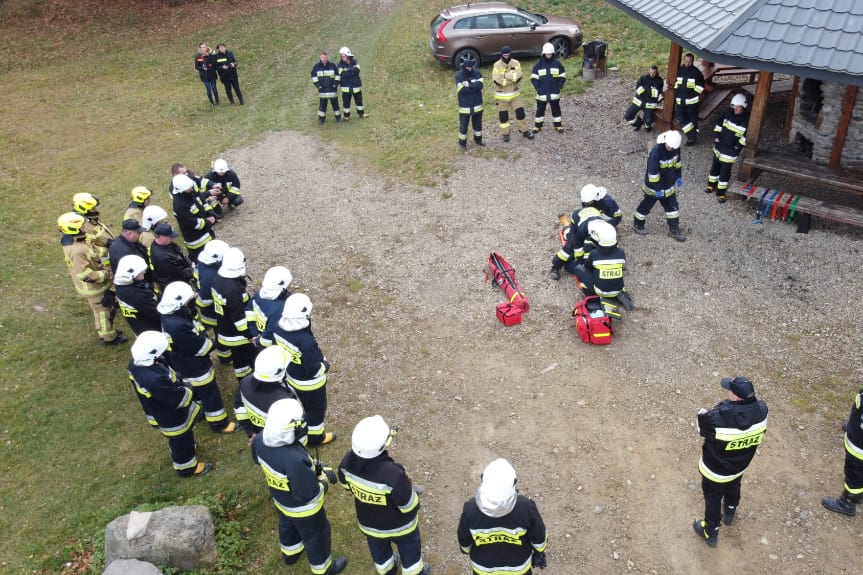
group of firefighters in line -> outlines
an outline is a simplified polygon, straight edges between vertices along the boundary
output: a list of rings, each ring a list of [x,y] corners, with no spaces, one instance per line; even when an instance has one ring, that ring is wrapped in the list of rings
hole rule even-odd
[[[247,432],[254,462],[260,465],[278,514],[280,551],[286,564],[296,563],[305,550],[313,574],[330,575],[344,571],[348,559],[331,555],[331,530],[323,505],[329,485],[339,483],[352,494],[360,530],[365,536],[378,574],[429,575],[430,567],[422,558],[418,518],[420,486],[414,486],[403,468],[386,451],[396,433],[380,415],[362,419],[352,431],[351,446],[335,470],[310,455],[305,447],[330,444],[337,436],[325,429],[326,387],[330,366],[311,330],[312,301],[304,294],[291,292],[292,274],[283,265],[269,268],[258,291],[250,295],[246,279],[246,258],[241,250],[215,238],[213,227],[224,211],[243,204],[238,176],[219,158],[207,175],[199,179],[180,164],[173,165],[170,191],[179,232],[174,230],[164,209],[150,204],[153,192],[142,186],[134,188],[118,236],[100,219],[98,198],[86,192],[73,196],[73,210],[57,218],[67,265],[78,293],[89,301],[103,345],[122,343],[128,339],[113,327],[113,315],[118,308],[136,335],[127,372],[147,418],[167,438],[177,475],[192,477],[205,475],[213,466],[197,460],[193,426],[203,418],[215,433]],[[477,575],[501,573],[523,575],[546,566],[547,531],[535,503],[517,492],[516,472],[508,461],[498,458],[486,467],[475,495],[465,503],[457,530],[459,544]],[[767,409],[746,377],[721,379],[729,398],[698,414],[698,430],[705,439],[700,464],[705,513],[692,528],[709,545],[716,546],[720,524],[732,525],[740,498],[740,482],[766,431]],[[584,294],[596,294],[627,307],[631,304],[623,285],[624,257],[615,228],[623,215],[606,189],[588,183],[580,192],[582,207],[573,214],[568,238],[553,260],[551,278],[558,279],[563,268],[575,275]],[[674,190],[681,185],[680,132],[662,132],[650,153],[643,186],[644,197],[633,220],[636,233],[644,233],[644,220],[657,200],[665,207],[670,235],[681,241]],[[746,97],[737,95],[714,129],[714,165],[707,188],[723,201],[731,167],[746,139]],[[845,486],[842,495],[821,501],[829,510],[853,516],[863,497],[863,390],[857,394],[846,428]],[[527,131],[517,88],[521,75],[519,62],[503,57],[494,67],[495,84],[516,95],[499,103],[500,126],[508,140],[510,112],[515,115],[518,130],[530,138],[543,127],[540,120]],[[654,69],[640,79],[627,119],[638,129],[652,128],[658,75]],[[539,86],[556,77],[557,97],[547,94],[542,106],[551,103],[554,127],[561,130],[559,90],[565,78],[563,68],[547,50],[533,72]],[[232,363],[238,383],[232,422],[222,399],[210,353],[215,350],[220,361]],[[482,86],[481,74],[469,60],[456,77],[460,99]],[[687,55],[679,85],[698,92],[690,83],[691,55]],[[459,143],[465,145],[468,122],[479,109],[461,120]],[[482,146],[481,124],[474,124],[474,140]],[[697,108],[692,126],[685,136],[697,135]],[[172,240],[182,234],[188,255]],[[338,76],[312,73],[319,83]],[[215,331],[215,342],[206,334],[209,327]]]

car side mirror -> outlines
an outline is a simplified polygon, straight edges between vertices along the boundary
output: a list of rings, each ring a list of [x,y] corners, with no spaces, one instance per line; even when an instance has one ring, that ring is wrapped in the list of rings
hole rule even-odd
[[[533,30],[536,30],[537,26],[537,24],[536,23],[532,23],[530,27],[532,31]]]

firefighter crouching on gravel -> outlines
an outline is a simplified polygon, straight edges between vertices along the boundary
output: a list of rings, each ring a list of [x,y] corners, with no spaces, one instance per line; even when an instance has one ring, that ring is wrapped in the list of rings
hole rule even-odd
[[[619,247],[615,228],[607,222],[600,220],[593,220],[588,225],[588,232],[594,245],[574,270],[579,286],[585,296],[598,295],[601,299],[606,313],[612,317],[620,318],[616,303],[608,300],[615,300],[628,310],[632,310],[632,302],[624,288],[624,278],[626,263],[624,251]]]
[[[616,227],[622,219],[622,212],[617,202],[608,193],[607,188],[600,186],[595,186],[592,184],[587,184],[582,189],[580,193],[580,198],[582,203],[582,207],[594,207],[600,210],[602,219]]]
[[[560,279],[560,269],[564,267],[568,273],[575,273],[575,267],[585,255],[585,243],[591,241],[588,232],[588,225],[591,221],[603,219],[602,213],[595,205],[595,187],[589,184],[581,189],[582,208],[574,212],[570,218],[571,223],[567,229],[565,242],[553,258],[550,276],[555,281]]]
[[[401,563],[403,575],[429,575],[430,567],[422,561],[421,540],[418,523],[419,499],[403,466],[396,463],[386,451],[398,429],[391,429],[381,416],[376,415],[361,420],[353,430],[351,450],[346,453],[339,466],[338,479],[353,495],[359,528],[366,537],[377,575],[396,575]],[[398,548],[398,553],[393,552],[393,544]]]
[[[540,58],[532,69],[531,81],[536,91],[536,108],[534,133],[539,133],[543,126],[547,107],[550,103],[554,128],[559,133],[563,133],[562,122],[562,116],[560,104],[561,91],[566,81],[566,75],[564,67],[556,57],[554,45],[550,43],[544,43]]]
[[[849,516],[855,516],[857,511],[857,505],[863,501],[863,388],[856,396],[845,428],[846,432],[844,440],[845,449],[844,478],[844,485],[843,492],[836,498],[826,497],[822,498],[822,505],[829,510]]]
[[[662,133],[657,138],[657,143],[652,149],[649,155],[642,189],[644,196],[636,209],[633,222],[633,230],[640,235],[648,235],[645,226],[646,218],[658,200],[664,209],[669,230],[668,235],[678,241],[685,241],[685,237],[679,228],[679,207],[675,187],[682,188],[682,164],[679,150],[681,142],[681,134],[673,129]]]
[[[179,476],[202,476],[213,468],[209,463],[198,462],[193,427],[201,408],[199,404],[193,401],[193,392],[179,383],[175,372],[166,363],[163,356],[169,345],[167,336],[161,332],[153,331],[146,331],[141,333],[131,347],[131,360],[128,367],[128,375],[150,423],[158,426],[162,434],[168,439],[173,466]]]
[[[466,149],[467,141],[468,124],[472,123],[474,142],[479,146],[485,146],[482,136],[483,94],[484,80],[481,72],[476,67],[476,62],[472,59],[467,59],[462,64],[462,68],[455,74],[455,79],[459,109],[459,145]]]
[[[512,57],[512,49],[508,46],[502,46],[501,57],[493,66],[493,79],[495,91],[495,99],[498,111],[501,134],[504,142],[510,142],[511,116],[514,115],[517,130],[527,139],[534,139],[533,131],[528,128],[525,111],[520,96],[519,85],[523,76],[520,62]]]
[[[123,257],[119,260],[114,281],[117,301],[121,315],[125,318],[133,332],[137,335],[145,331],[161,331],[161,315],[157,308],[158,302],[151,283],[146,280],[146,273],[149,269],[147,262],[139,255],[131,254]]]
[[[732,525],[739,502],[742,477],[762,441],[767,426],[768,410],[765,402],[756,398],[753,383],[745,377],[722,378],[721,386],[728,391],[728,398],[720,402],[712,410],[700,409],[697,418],[699,433],[704,439],[699,468],[702,478],[702,489],[705,501],[704,519],[696,519],[692,526],[696,534],[712,547],[716,547],[721,520],[727,525]]]
[[[713,159],[708,178],[708,182],[705,192],[709,194],[716,192],[719,204],[727,201],[727,193],[732,167],[746,143],[746,133],[749,121],[749,115],[746,111],[747,101],[745,94],[739,93],[732,98],[730,107],[724,112],[715,125],[713,132],[714,143],[713,152]]]
[[[304,447],[307,429],[302,406],[296,399],[283,399],[274,403],[270,408],[263,431],[256,435],[252,443],[252,453],[254,461],[261,466],[279,517],[279,538],[282,557],[286,564],[291,565],[298,561],[302,552],[306,551],[311,570],[314,575],[334,575],[343,571],[349,561],[343,557],[331,558],[331,529],[324,507],[324,499],[330,483],[335,483],[336,475],[318,462],[312,460]]]
[[[251,439],[264,428],[270,407],[277,401],[283,399],[296,399],[296,395],[286,382],[287,370],[291,358],[287,351],[280,347],[274,346],[262,350],[255,359],[254,369],[253,373],[245,377],[240,381],[235,399],[234,407],[237,419],[247,436]]]
[[[308,425],[308,442],[310,446],[328,444],[337,438],[335,433],[326,431],[325,417],[327,406],[327,382],[330,366],[320,349],[310,327],[310,316],[313,306],[307,295],[295,292],[286,300],[281,318],[273,335],[275,344],[285,349],[291,355],[291,362],[288,367],[287,380],[304,406]]]
[[[217,212],[221,214],[221,207],[227,206],[233,209],[241,205],[245,201],[241,194],[240,181],[238,176],[234,170],[230,168],[227,162],[223,159],[219,158],[213,162],[211,171],[206,174],[202,180],[201,187],[204,189],[210,189],[216,193],[216,198],[218,202],[217,208]]]
[[[186,282],[173,282],[167,285],[158,306],[158,310],[161,315],[161,329],[168,336],[171,347],[168,355],[172,367],[176,370],[184,385],[193,391],[195,400],[201,403],[207,421],[213,432],[229,434],[235,432],[238,428],[237,424],[229,419],[223,403],[219,386],[215,379],[215,369],[209,357],[213,344],[206,334],[204,326],[195,318],[191,308],[195,295],[194,291]]]
[[[639,131],[643,126],[646,132],[652,131],[656,109],[663,94],[663,79],[659,75],[657,66],[651,65],[647,74],[641,76],[636,85],[636,93],[624,114],[624,119],[633,126],[635,131]],[[643,118],[638,114],[643,112]]]
[[[58,217],[57,224],[62,235],[61,240],[65,261],[77,293],[86,299],[93,312],[95,327],[103,345],[113,345],[125,342],[127,338],[112,325],[116,311],[114,293],[111,289],[113,274],[101,256],[105,252],[87,239],[84,229],[86,218],[81,214],[74,212],[68,212]]]
[[[497,459],[486,467],[481,477],[481,484],[474,497],[465,503],[457,531],[458,541],[462,552],[470,555],[472,571],[476,575],[532,575],[532,566],[541,569],[546,567],[547,536],[545,526],[535,503],[526,497],[518,495],[516,488],[516,472],[506,459]]]
[[[246,313],[249,296],[246,290],[246,265],[244,253],[237,248],[229,248],[225,253],[220,267],[212,283],[211,288],[214,309],[217,320],[216,332],[218,341],[221,345],[230,350],[235,375],[238,381],[252,372],[256,353],[251,340],[253,334],[248,324]]]

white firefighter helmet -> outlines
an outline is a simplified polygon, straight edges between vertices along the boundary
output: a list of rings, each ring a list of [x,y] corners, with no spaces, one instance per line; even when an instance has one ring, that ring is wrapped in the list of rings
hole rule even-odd
[[[214,239],[205,244],[205,245],[198,257],[198,261],[206,265],[213,265],[217,263],[221,263],[226,252],[229,248],[228,244],[222,240]]]
[[[141,256],[134,254],[130,254],[122,257],[118,262],[117,267],[113,282],[117,285],[130,285],[134,282],[134,278],[148,269],[148,264]]]
[[[682,138],[679,132],[675,130],[670,130],[660,134],[657,138],[657,143],[666,145],[672,149],[679,149],[682,139]]]
[[[144,208],[142,218],[142,224],[141,224],[145,231],[152,231],[157,224],[167,219],[168,215],[166,211],[159,206],[153,205],[149,205]]]
[[[597,200],[601,200],[602,199],[606,196],[608,192],[606,187],[601,186],[597,186]]]
[[[279,323],[280,327],[288,331],[297,331],[308,326],[310,322],[310,316],[313,306],[312,302],[306,294],[296,293],[288,297],[285,303]]]
[[[213,170],[219,174],[223,174],[229,170],[228,163],[223,159],[219,158],[214,161],[212,165]]]
[[[159,331],[149,330],[143,332],[137,336],[136,340],[131,347],[131,354],[135,365],[140,366],[149,366],[153,365],[154,361],[164,353],[168,347],[169,343],[166,335]]]
[[[747,99],[745,95],[741,93],[738,93],[732,98],[731,103],[731,107],[740,107],[747,108]]]
[[[174,313],[180,309],[190,301],[195,296],[195,292],[188,283],[180,281],[175,281],[168,284],[165,288],[160,303],[156,306],[159,313],[164,315]]]
[[[580,199],[582,204],[588,204],[596,201],[599,199],[598,188],[594,185],[589,183],[582,187],[580,191]]]
[[[351,449],[356,456],[366,459],[371,459],[378,456],[388,447],[392,440],[393,435],[389,426],[380,415],[375,415],[361,420],[355,427],[352,434],[351,443]]]
[[[268,269],[262,281],[260,292],[261,298],[269,300],[273,300],[279,297],[290,285],[293,279],[291,272],[286,268],[282,266],[275,266]]]
[[[480,486],[476,496],[477,503],[483,513],[497,517],[507,514],[511,511],[517,498],[516,483],[516,473],[513,467],[507,460],[500,458],[490,463],[483,472]]]
[[[307,428],[302,405],[298,400],[289,398],[276,401],[270,407],[268,411],[262,439],[264,444],[269,447],[277,447],[303,441],[307,432]]]
[[[221,265],[217,273],[221,276],[227,278],[238,278],[246,275],[246,262],[244,254],[239,248],[231,247],[224,252]]]
[[[184,192],[194,187],[195,183],[188,175],[184,174],[178,174],[173,177],[172,181],[173,193],[175,194]]]
[[[617,242],[617,237],[615,228],[609,223],[603,220],[599,219],[588,222],[588,234],[599,246],[608,247],[614,246]]]
[[[549,42],[548,42],[543,45],[542,49],[542,53],[543,55],[554,54],[555,52],[555,48],[553,44]]]
[[[265,382],[280,382],[284,379],[288,365],[290,362],[290,356],[284,348],[277,346],[270,346],[261,351],[256,358],[254,364],[254,371],[253,375],[255,379]]]
[[[348,47],[342,47],[339,52],[340,55],[345,55],[349,57],[353,57],[353,55],[351,51]]]

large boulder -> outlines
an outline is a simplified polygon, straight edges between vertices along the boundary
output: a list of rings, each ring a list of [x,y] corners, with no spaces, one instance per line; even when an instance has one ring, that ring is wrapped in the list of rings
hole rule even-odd
[[[212,515],[205,506],[174,506],[147,513],[133,512],[113,520],[105,530],[105,560],[108,565],[119,559],[137,559],[166,567],[172,567],[185,570],[214,568],[218,560]]]
[[[161,570],[151,563],[134,559],[120,559],[111,562],[103,573],[103,575],[163,575]]]

